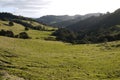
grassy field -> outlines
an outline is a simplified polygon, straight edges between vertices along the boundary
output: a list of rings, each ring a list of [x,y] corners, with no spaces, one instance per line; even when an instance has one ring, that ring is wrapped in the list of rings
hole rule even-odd
[[[24,40],[22,39],[12,38],[0,36],[0,80],[120,80],[120,41],[110,42],[111,43],[93,44],[88,44],[74,45],[57,41],[48,41],[44,40],[44,38],[49,37],[52,32],[50,31],[40,31],[30,30],[26,32],[33,38],[31,39]],[[18,32],[24,31],[24,27],[20,25],[16,24],[12,28],[3,24],[5,22],[1,22],[0,25],[1,23],[0,29],[1,29],[5,28],[6,30],[11,28],[15,33],[20,33]]]

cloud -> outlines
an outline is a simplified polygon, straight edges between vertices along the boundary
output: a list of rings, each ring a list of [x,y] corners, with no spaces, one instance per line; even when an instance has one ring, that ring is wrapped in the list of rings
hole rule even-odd
[[[118,8],[120,8],[120,4],[119,6],[120,0],[0,0],[0,11],[5,12],[11,12],[18,15],[21,15],[29,17],[39,17],[45,15],[67,15],[65,14],[69,15],[82,14],[93,13],[100,12],[104,13],[108,11],[112,12]]]
[[[13,13],[26,16],[31,16],[31,13],[35,12],[33,13],[37,12],[36,13],[40,11],[42,9],[46,7],[46,5],[47,5],[51,2],[48,0],[0,0],[0,7],[2,8],[6,8],[6,10],[10,9],[14,12]],[[24,14],[28,13],[27,14],[27,15]]]

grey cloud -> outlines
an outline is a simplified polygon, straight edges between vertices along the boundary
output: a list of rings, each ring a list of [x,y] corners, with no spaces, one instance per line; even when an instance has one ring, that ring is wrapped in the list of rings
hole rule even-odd
[[[0,0],[0,7],[3,8],[1,7],[5,8],[12,7],[18,9],[13,13],[18,13],[24,15],[24,14],[28,14],[29,15],[28,13],[36,13],[40,11],[40,9],[42,9],[46,7],[46,4],[47,6],[50,2],[47,0]]]
[[[3,1],[4,0],[0,1],[2,4],[1,6],[4,7],[15,7],[20,9],[27,8],[38,8],[36,7],[43,8],[40,6],[43,6],[49,3],[47,1],[39,0],[18,0],[20,1],[16,0],[13,0],[9,1],[11,0]]]

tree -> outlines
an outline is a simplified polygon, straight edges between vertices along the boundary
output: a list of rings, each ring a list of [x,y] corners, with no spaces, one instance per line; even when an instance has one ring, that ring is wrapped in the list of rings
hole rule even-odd
[[[30,29],[27,27],[25,27],[25,31],[28,31]]]
[[[9,26],[13,26],[14,24],[11,20],[9,23]]]
[[[6,35],[4,36],[10,37],[14,37],[14,33],[11,31],[6,31]]]
[[[26,32],[23,32],[19,33],[19,38],[26,39],[30,38]]]
[[[5,36],[6,35],[6,31],[2,29],[0,32],[1,37],[2,36]]]
[[[13,37],[14,37],[14,33],[13,32],[8,30],[6,31],[2,29],[0,32],[1,37],[2,36]]]

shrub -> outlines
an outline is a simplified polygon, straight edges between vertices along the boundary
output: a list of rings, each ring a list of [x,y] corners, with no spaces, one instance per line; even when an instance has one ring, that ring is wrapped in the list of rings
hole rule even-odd
[[[14,37],[14,33],[11,31],[6,31],[6,36],[9,37]]]
[[[14,24],[11,20],[9,23],[9,26],[13,26]]]
[[[16,35],[13,37],[18,38],[19,38],[19,35]]]
[[[22,32],[17,35],[13,35],[15,34],[13,32],[8,30],[6,31],[2,29],[0,32],[0,36],[5,36],[15,38],[19,38],[26,39],[30,39],[30,38],[26,32]]]
[[[25,27],[25,31],[28,31],[30,29],[27,27]]]
[[[30,38],[26,32],[23,32],[19,33],[19,38],[26,39]]]
[[[75,32],[74,34],[72,31],[65,29],[62,28],[57,30],[51,35],[56,36],[57,41],[58,40],[61,40],[67,42],[73,42],[76,38]]]
[[[14,33],[11,31],[6,30],[8,31],[6,31],[2,29],[0,32],[1,37],[2,36],[13,37],[14,37]]]
[[[1,37],[2,36],[5,36],[6,32],[6,31],[2,29],[0,32]]]

